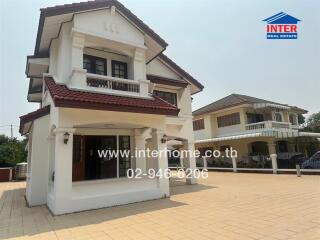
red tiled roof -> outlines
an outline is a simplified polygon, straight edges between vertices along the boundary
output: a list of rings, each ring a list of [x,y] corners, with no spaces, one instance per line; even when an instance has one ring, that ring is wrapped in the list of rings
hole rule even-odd
[[[23,133],[23,128],[26,123],[31,122],[41,117],[48,115],[50,112],[50,105],[49,105],[34,111],[22,116],[20,116],[20,126],[19,131],[22,135]]]
[[[56,84],[52,78],[48,77],[45,79],[45,83],[48,88],[55,105],[56,107],[79,108],[85,109],[106,110],[110,111],[131,112],[144,113],[148,114],[169,115],[177,116],[180,110],[175,106],[155,96],[151,99],[128,97],[112,95],[100,93],[94,93],[68,89],[67,86],[63,85]]]

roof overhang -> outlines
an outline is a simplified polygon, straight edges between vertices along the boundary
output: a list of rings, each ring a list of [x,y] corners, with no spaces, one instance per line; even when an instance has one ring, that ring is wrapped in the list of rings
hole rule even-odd
[[[150,99],[144,98],[140,98],[125,96],[111,95],[103,93],[89,92],[77,90],[73,90],[69,89],[66,85],[62,84],[57,84],[52,77],[47,77],[44,81],[49,91],[54,103],[55,107],[72,108],[86,109],[108,111],[127,112],[149,114],[172,116],[178,116],[180,110],[175,106],[167,102],[156,96]]]
[[[50,114],[50,105],[49,105],[42,108],[22,116],[20,116],[20,126],[19,131],[21,135],[25,135],[25,134],[29,133],[33,123],[33,121],[37,119],[47,115]]]
[[[102,0],[98,1],[93,1],[71,4],[69,4],[41,9],[36,43],[35,50],[35,55],[43,54],[47,55],[49,51],[52,39],[57,38],[62,24],[69,21],[72,21],[74,14],[85,12],[111,8],[113,5],[116,9],[116,10],[134,26],[144,33],[145,37],[145,44],[148,48],[146,56],[146,61],[148,62],[159,54],[164,51],[168,44],[164,40],[145,24],[136,16],[119,2],[115,0]]]
[[[217,142],[222,141],[235,140],[249,138],[261,137],[265,136],[263,132],[258,132],[260,133],[253,133],[237,135],[221,137],[219,137],[208,139],[201,140],[197,140],[194,142],[198,144],[205,143]]]
[[[290,110],[291,108],[290,106],[282,105],[273,103],[269,103],[265,102],[267,103],[257,103],[253,104],[253,108],[256,109],[271,108],[285,110]]]

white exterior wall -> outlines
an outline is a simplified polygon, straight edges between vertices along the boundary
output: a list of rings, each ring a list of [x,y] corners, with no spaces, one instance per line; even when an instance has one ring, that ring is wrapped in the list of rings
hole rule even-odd
[[[31,206],[41,205],[46,203],[47,199],[48,173],[49,166],[48,155],[48,144],[47,137],[48,139],[49,120],[49,116],[44,116],[34,121],[31,136],[32,141],[31,148],[31,155],[30,153],[31,161],[31,166],[29,175],[27,179],[27,190],[26,195],[28,203]]]
[[[181,79],[181,77],[166,66],[159,60],[157,59],[153,59],[147,66],[147,74],[149,74],[161,76],[173,79],[177,79],[177,80]]]

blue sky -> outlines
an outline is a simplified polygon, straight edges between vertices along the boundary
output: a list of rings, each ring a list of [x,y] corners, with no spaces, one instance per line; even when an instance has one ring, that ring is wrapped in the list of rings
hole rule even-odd
[[[167,55],[202,83],[205,87],[204,91],[194,96],[193,110],[232,93],[244,94],[298,106],[307,109],[312,113],[320,111],[319,91],[320,83],[320,0],[263,0],[259,1],[249,0],[152,0],[125,0],[121,2],[167,41],[169,45],[166,51]],[[25,76],[25,68],[26,56],[33,53],[41,8],[76,1],[62,0],[0,0],[0,125],[14,124],[14,135],[18,137],[19,116],[36,109],[38,104],[27,103],[28,80]],[[302,20],[298,27],[299,40],[265,40],[265,24],[262,20],[282,11]],[[0,127],[0,133],[9,134],[9,127]]]

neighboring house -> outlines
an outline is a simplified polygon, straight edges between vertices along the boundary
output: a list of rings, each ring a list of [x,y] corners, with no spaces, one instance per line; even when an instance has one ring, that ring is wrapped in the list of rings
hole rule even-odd
[[[296,107],[265,100],[253,97],[237,94],[232,94],[228,96],[201,108],[193,112],[194,119],[193,124],[196,147],[203,155],[206,150],[218,150],[222,151],[228,148],[232,148],[238,151],[238,156],[237,161],[248,165],[250,161],[250,157],[259,156],[262,158],[272,156],[275,165],[277,156],[283,159],[288,159],[299,152],[308,155],[312,154],[308,150],[308,143],[312,142],[319,146],[317,139],[320,135],[319,133],[299,132],[299,125],[298,118],[299,114],[304,114],[308,111]]]
[[[54,214],[60,214],[160,198],[169,196],[169,180],[164,178],[154,178],[130,179],[126,177],[128,168],[140,168],[144,174],[148,169],[163,170],[167,168],[167,156],[162,154],[160,157],[148,159],[142,155],[135,159],[133,155],[101,158],[98,155],[98,150],[143,150],[147,148],[154,150],[164,150],[171,141],[180,143],[180,148],[194,150],[194,141],[192,125],[191,95],[204,89],[201,84],[162,53],[168,47],[166,42],[120,3],[114,0],[101,0],[44,8],[41,12],[34,55],[27,58],[26,74],[30,79],[27,101],[39,103],[40,109],[21,117],[20,133],[24,135],[28,133],[28,174],[26,192],[26,198],[30,206],[46,204]],[[195,168],[195,158],[191,157],[185,160],[186,167]],[[187,179],[188,184],[195,183],[195,178]]]

